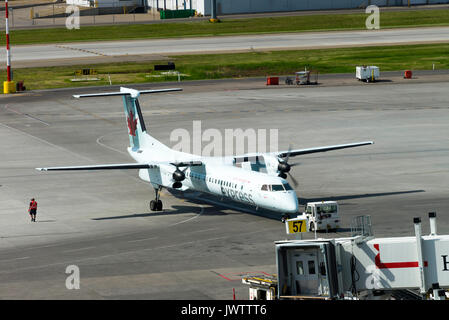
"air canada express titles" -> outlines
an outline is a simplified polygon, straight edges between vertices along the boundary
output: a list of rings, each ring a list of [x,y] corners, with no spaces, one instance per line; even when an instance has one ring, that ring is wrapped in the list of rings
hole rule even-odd
[[[221,186],[221,193],[225,196],[226,196],[235,200],[249,203],[253,205],[255,205],[255,203],[253,199],[252,198],[252,194],[246,192],[240,191],[234,189]]]

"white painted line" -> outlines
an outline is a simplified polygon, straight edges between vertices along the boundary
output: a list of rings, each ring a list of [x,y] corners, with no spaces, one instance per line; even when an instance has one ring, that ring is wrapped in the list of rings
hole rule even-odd
[[[186,242],[168,246],[152,248],[142,249],[133,250],[100,256],[78,259],[63,262],[59,262],[43,265],[26,267],[22,268],[18,268],[13,270],[4,271],[0,271],[0,274],[6,274],[14,272],[21,271],[46,268],[53,267],[59,265],[66,265],[76,263],[80,263],[91,260],[108,258],[109,257],[116,257],[122,255],[124,255],[141,251],[148,251],[167,248],[186,245],[189,244],[212,241],[226,239],[232,236],[222,236],[224,237],[211,238],[202,240]]]
[[[51,244],[53,245],[48,245],[40,246],[25,248],[22,250],[32,250],[40,248],[46,248],[60,246],[63,244]]]
[[[11,111],[15,113],[29,118],[33,120],[38,121],[48,126],[50,126],[50,124],[40,119],[25,113],[23,113],[17,110],[11,108],[7,105],[5,105],[5,109],[9,111]]]
[[[150,237],[152,238],[147,238],[134,240],[126,241],[130,243],[134,242],[137,242],[156,239],[159,237]]]
[[[199,214],[195,215],[195,216],[190,218],[186,220],[181,221],[177,223],[172,224],[171,226],[181,224],[192,220],[197,218],[202,215],[204,211],[204,207],[201,205],[199,205],[201,209]]]
[[[115,132],[113,133],[106,134],[100,137],[96,140],[96,143],[103,147],[107,148],[108,149],[125,155],[129,155],[128,153],[121,150],[116,149],[112,147],[106,145],[99,141],[101,140],[106,136],[111,134],[115,134],[117,132]],[[121,131],[123,131],[122,129]]]
[[[23,260],[31,258],[29,257],[19,257],[21,258],[17,258],[2,260],[0,260],[1,263],[11,261]]]
[[[76,249],[66,250],[62,252],[74,252],[79,251],[86,250],[94,248],[97,248],[94,246],[90,246],[92,247],[88,247]]]
[[[71,154],[79,158],[86,160],[90,162],[94,162],[93,160],[81,155],[71,151],[71,150],[62,147],[55,144],[49,142],[36,136],[34,136],[23,131],[9,126],[5,124],[1,123],[0,124],[0,125],[11,130],[19,133],[26,136],[31,137],[31,138],[46,144],[64,152]]]

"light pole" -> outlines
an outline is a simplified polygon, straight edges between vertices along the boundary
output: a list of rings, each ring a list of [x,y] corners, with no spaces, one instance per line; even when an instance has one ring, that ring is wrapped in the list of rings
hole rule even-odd
[[[12,82],[11,65],[10,44],[9,33],[8,12],[8,0],[5,0],[5,12],[6,34],[6,39],[7,61],[7,80],[4,84],[4,93],[11,93],[15,92],[15,85],[13,81]]]

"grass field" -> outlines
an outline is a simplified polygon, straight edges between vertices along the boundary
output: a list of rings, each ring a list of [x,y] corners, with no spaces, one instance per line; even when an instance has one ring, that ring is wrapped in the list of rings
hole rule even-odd
[[[20,30],[11,30],[11,40],[13,44],[28,44],[66,42],[106,40],[135,39],[161,38],[195,36],[211,36],[237,34],[295,32],[330,30],[340,30],[365,29],[365,21],[368,14],[355,14],[307,15],[299,16],[241,19],[225,19],[220,23],[210,23],[206,21],[199,21],[171,23],[100,26],[83,26],[78,30],[69,30],[65,28],[59,28]],[[449,25],[449,10],[423,10],[394,12],[390,11],[381,12],[380,19],[380,28],[388,28],[422,26],[434,26]]]
[[[189,76],[182,76],[183,80],[235,78],[275,75],[287,75],[303,69],[306,65],[309,69],[316,69],[321,73],[354,73],[356,65],[378,65],[381,71],[409,70],[430,70],[434,64],[437,69],[449,69],[449,44],[435,44],[433,45],[417,45],[331,49],[254,52],[231,54],[188,55],[172,57],[178,71]],[[167,76],[151,77],[158,74],[153,71],[154,64],[165,63],[167,61],[156,62],[152,61],[147,63],[143,62],[134,62],[92,65],[14,69],[14,80],[24,80],[27,89],[40,89],[66,87],[98,85],[109,85],[109,76],[113,84],[122,84],[164,81],[176,81],[178,76]],[[75,71],[82,68],[93,68],[97,70],[100,81],[90,82],[71,82]],[[3,71],[3,82],[5,76]]]

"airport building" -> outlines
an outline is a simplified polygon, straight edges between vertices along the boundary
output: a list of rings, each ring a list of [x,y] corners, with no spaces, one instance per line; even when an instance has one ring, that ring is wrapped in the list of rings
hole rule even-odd
[[[414,5],[439,4],[449,3],[449,0],[216,0],[217,4],[217,15],[236,14],[291,11],[312,10],[356,9],[359,8],[364,8],[369,5],[386,6],[401,6]],[[201,15],[210,15],[211,5],[211,0],[66,0],[67,4],[70,4],[89,7],[100,7],[104,8],[109,7],[140,6],[145,7],[149,10],[171,10],[194,9]]]
[[[449,3],[449,0],[216,0],[217,2],[217,15],[232,14],[254,13],[273,12],[311,10],[320,10],[351,9],[364,8],[369,5],[386,6],[407,6],[409,1],[411,5],[440,4],[445,3]],[[169,10],[182,9],[195,9],[199,14],[206,15],[210,15],[211,5],[211,0],[146,0],[148,8],[171,9]]]

